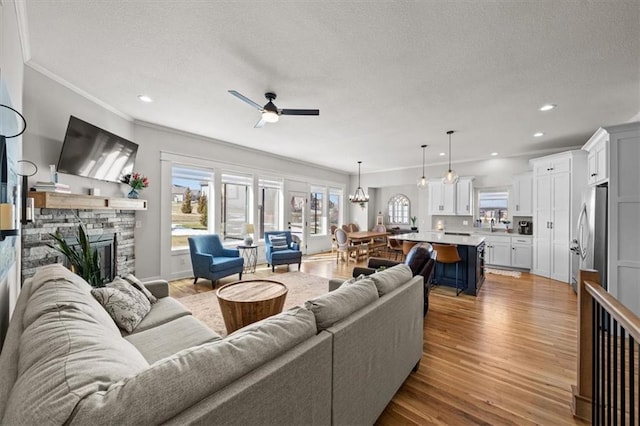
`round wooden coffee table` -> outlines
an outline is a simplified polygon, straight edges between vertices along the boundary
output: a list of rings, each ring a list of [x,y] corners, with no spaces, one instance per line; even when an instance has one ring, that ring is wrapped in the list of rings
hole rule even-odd
[[[250,324],[281,312],[288,290],[285,285],[277,281],[256,279],[235,282],[224,285],[218,289],[216,293],[227,332],[231,333],[236,330]]]

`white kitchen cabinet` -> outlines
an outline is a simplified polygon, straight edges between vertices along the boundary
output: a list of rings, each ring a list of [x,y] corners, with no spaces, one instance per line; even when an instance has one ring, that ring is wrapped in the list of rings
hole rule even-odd
[[[609,180],[608,191],[608,245],[609,249],[608,258],[607,281],[608,291],[635,314],[640,316],[640,233],[638,229],[640,219],[640,121],[606,128],[597,131],[607,133],[609,142],[608,149],[609,156],[608,161]]]
[[[473,216],[473,178],[467,177],[460,177],[456,185],[456,214],[463,216]]]
[[[538,275],[546,276],[553,279],[569,283],[571,272],[571,257],[569,249],[580,209],[582,192],[587,184],[586,174],[587,160],[586,151],[569,151],[567,152],[531,160],[533,167],[533,234],[533,257],[532,272]]]
[[[511,239],[507,236],[488,236],[485,240],[485,262],[487,265],[504,266],[511,266]]]
[[[529,172],[519,175],[513,176],[512,181],[512,203],[511,203],[513,210],[511,216],[533,216],[533,174]]]
[[[511,266],[517,268],[527,269],[531,269],[532,263],[532,239],[524,237],[511,237]]]
[[[429,188],[429,213],[432,215],[456,215],[456,191],[457,185],[444,184],[441,179],[434,180],[429,181],[428,190]]]
[[[589,185],[598,185],[608,181],[609,180],[608,165],[609,133],[604,129],[600,128],[589,140],[583,147],[582,149],[588,152],[587,171],[588,181]]]

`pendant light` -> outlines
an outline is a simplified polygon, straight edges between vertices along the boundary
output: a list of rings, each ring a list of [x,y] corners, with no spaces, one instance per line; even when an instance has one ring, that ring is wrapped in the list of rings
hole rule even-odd
[[[455,132],[452,130],[446,132],[449,137],[449,166],[447,172],[444,174],[443,181],[444,184],[455,184],[458,180],[458,175],[452,170],[451,165],[451,135]]]
[[[423,157],[422,168],[422,177],[418,179],[417,184],[418,188],[425,188],[428,186],[428,182],[426,177],[425,176],[425,149],[426,149],[428,145],[421,145]]]
[[[354,194],[349,196],[349,200],[353,203],[359,204],[364,210],[366,204],[369,200],[369,196],[365,192],[360,183],[360,173],[361,165],[362,161],[358,161],[358,186],[356,189]]]

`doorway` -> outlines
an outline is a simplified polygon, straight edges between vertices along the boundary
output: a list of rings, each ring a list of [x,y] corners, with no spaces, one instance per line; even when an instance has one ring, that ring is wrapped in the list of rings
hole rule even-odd
[[[287,221],[287,225],[292,235],[296,235],[300,240],[300,248],[303,254],[306,254],[306,240],[308,231],[307,228],[306,207],[307,199],[307,193],[296,191],[289,191],[287,196],[289,211],[289,215]]]

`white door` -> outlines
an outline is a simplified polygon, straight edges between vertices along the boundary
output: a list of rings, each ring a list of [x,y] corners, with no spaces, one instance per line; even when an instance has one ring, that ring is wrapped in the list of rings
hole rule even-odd
[[[559,173],[552,176],[552,186],[551,191],[552,203],[550,223],[551,241],[551,265],[550,278],[566,282],[570,282],[570,273],[571,269],[570,258],[570,247],[571,233],[569,220],[571,216],[570,207],[570,173]]]
[[[287,228],[291,231],[292,235],[296,235],[301,241],[300,248],[303,253],[306,253],[306,244],[308,232],[307,215],[306,208],[307,210],[307,194],[303,192],[289,191],[287,199],[289,213],[287,221]]]
[[[532,175],[528,174],[517,177],[519,178],[516,181],[518,186],[516,202],[516,216],[532,216],[533,214],[532,199],[533,201],[533,180]]]
[[[550,226],[551,218],[551,177],[548,175],[537,177],[535,185],[535,200],[534,229],[533,272],[539,275],[545,276],[549,276],[551,271],[550,257],[551,243],[551,230]]]

